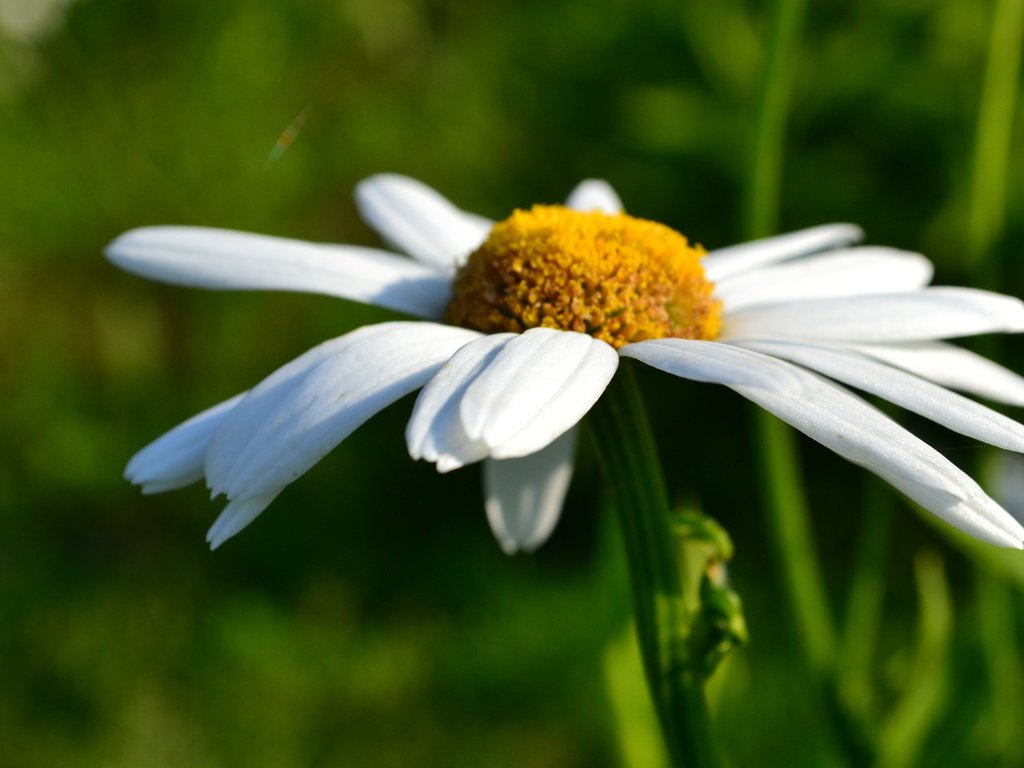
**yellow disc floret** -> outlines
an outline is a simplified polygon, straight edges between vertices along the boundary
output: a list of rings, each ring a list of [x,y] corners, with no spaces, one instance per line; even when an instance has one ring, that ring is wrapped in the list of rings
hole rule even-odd
[[[618,348],[632,342],[656,338],[714,339],[720,328],[720,302],[713,297],[713,285],[705,277],[700,260],[705,251],[699,246],[692,246],[684,236],[664,225],[624,215],[577,211],[561,206],[535,206],[530,211],[516,210],[511,217],[496,224],[485,241],[458,272],[446,318],[449,323],[486,332],[519,332],[539,326],[587,333]]]

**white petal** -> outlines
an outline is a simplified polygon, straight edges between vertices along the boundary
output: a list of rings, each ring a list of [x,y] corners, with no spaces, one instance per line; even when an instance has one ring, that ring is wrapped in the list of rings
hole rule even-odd
[[[1024,305],[1016,298],[974,289],[941,287],[911,292],[801,301],[760,306],[724,313],[721,339],[753,338],[758,339],[785,338],[842,340],[875,342],[928,340],[995,332],[1018,332],[1024,330]]]
[[[759,267],[860,241],[864,235],[860,227],[850,224],[829,224],[713,250],[706,256],[703,263],[707,278],[714,282]]]
[[[468,387],[497,355],[501,349],[516,334],[505,333],[486,336],[462,346],[432,378],[419,394],[406,430],[407,447],[412,458],[437,462],[439,471],[447,471],[482,459],[488,455],[490,449],[483,441],[470,439],[464,431],[459,414],[460,401]]]
[[[598,179],[587,179],[576,186],[570,194],[566,203],[567,207],[581,211],[599,211],[610,214],[620,213],[623,209],[622,203],[616,192],[606,181]]]
[[[125,470],[125,478],[131,482],[142,487],[143,493],[150,494],[182,487],[203,479],[206,452],[211,438],[229,412],[244,397],[243,393],[199,413],[150,443],[132,457]]]
[[[459,209],[435,190],[417,180],[397,174],[379,174],[368,178],[358,184],[355,191],[356,203],[364,220],[390,245],[431,266],[450,272],[486,239],[493,222]]]
[[[320,344],[275,371],[245,396],[243,410],[234,409],[233,418],[223,420],[211,441],[223,447],[214,451],[207,451],[205,469],[208,484],[214,497],[229,491],[228,480],[238,461],[239,453],[254,433],[273,417],[298,383],[319,364],[351,343],[349,334]],[[367,329],[360,329],[359,334]]]
[[[107,258],[122,269],[158,281],[187,286],[218,289],[263,289],[305,292],[338,296],[431,319],[441,318],[450,296],[450,278],[442,273],[385,251],[354,246],[323,245],[283,238],[204,227],[158,226],[132,230],[119,236],[105,249]]]
[[[279,492],[275,492],[267,495],[231,501],[225,508],[208,531],[206,538],[210,545],[211,550],[218,548],[223,542],[235,535],[251,523],[258,515],[264,511],[277,496]]]
[[[834,251],[744,273],[717,283],[715,294],[723,300],[727,311],[732,312],[747,306],[796,300],[917,290],[930,282],[933,272],[931,262],[922,255],[883,247],[862,247]]]
[[[207,457],[206,474],[211,488],[233,499],[249,499],[274,493],[306,472],[364,421],[394,401],[422,386],[459,347],[480,335],[475,331],[427,323],[395,322],[366,327],[326,343],[283,368],[258,385],[238,404],[212,439]]]
[[[617,367],[619,357],[611,346],[588,335],[545,328],[533,328],[509,341],[480,375],[470,384],[460,402],[460,414],[465,432],[470,439],[481,440],[490,448],[490,457],[499,459],[521,457],[540,450],[577,423],[592,406],[607,386]]]
[[[935,341],[896,344],[854,344],[846,346],[889,364],[903,369],[944,386],[966,392],[999,402],[1024,407],[1024,377],[973,352],[947,343]]]
[[[317,345],[272,373],[247,393],[243,403],[244,407],[230,418],[223,421],[214,434],[213,442],[221,447],[214,451],[207,451],[205,470],[209,487],[213,490],[214,497],[227,492],[227,481],[239,460],[241,452],[255,431],[259,429],[279,411],[285,401],[308,373],[330,356],[345,349],[351,342],[350,334]]]
[[[628,345],[619,352],[678,376],[703,381],[720,381],[845,458],[874,472],[938,517],[982,540],[1002,546],[1024,548],[1024,528],[984,493],[976,483],[943,456],[871,406],[844,389],[785,362],[726,344],[675,339],[665,339]],[[740,383],[749,375],[749,383]]]
[[[753,387],[769,390],[798,390],[804,385],[798,368],[780,363],[776,365],[763,364],[760,359],[764,356],[742,350],[732,345],[715,342],[701,342],[678,339],[655,339],[628,344],[619,351],[621,356],[634,358],[660,370],[694,381],[721,384],[734,388],[741,387]]]
[[[489,523],[503,550],[510,555],[520,550],[529,552],[537,548],[547,540],[557,523],[572,476],[577,429],[571,429],[542,450],[522,458],[502,460],[488,459],[484,464],[485,494],[485,507]]]
[[[960,433],[1008,450],[1024,452],[1024,426],[993,410],[921,378],[850,351],[820,347],[794,342],[751,342],[740,342],[741,346],[775,357],[781,358],[815,370],[827,376],[876,395]]]

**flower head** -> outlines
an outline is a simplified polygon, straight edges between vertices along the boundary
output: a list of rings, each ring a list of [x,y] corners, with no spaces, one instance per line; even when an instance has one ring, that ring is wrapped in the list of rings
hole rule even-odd
[[[713,297],[713,285],[706,279],[701,262],[703,248],[692,247],[684,236],[665,226],[618,213],[579,211],[561,206],[535,206],[529,211],[515,211],[509,218],[494,225],[484,243],[473,252],[457,273],[445,319],[450,323],[491,333],[507,331],[519,333],[538,326],[585,333],[617,347],[646,339],[669,337],[712,339],[720,327],[720,302]]]
[[[409,453],[446,471],[483,460],[487,518],[505,551],[535,548],[554,530],[572,473],[576,425],[600,396],[625,356],[683,378],[728,386],[842,456],[874,472],[941,519],[995,545],[1024,548],[1024,529],[954,464],[842,385],[864,390],[977,440],[1024,453],[1024,426],[952,390],[1024,406],[1024,378],[945,340],[974,334],[1024,331],[1024,303],[977,289],[927,287],[933,272],[927,258],[884,247],[851,247],[863,234],[852,224],[829,225],[708,252],[663,225],[626,216],[615,193],[602,181],[583,182],[563,206],[534,206],[496,224],[460,210],[429,188],[404,176],[380,175],[360,183],[355,197],[364,217],[389,244],[413,258],[371,248],[325,245],[197,227],[150,227],[127,232],[109,245],[106,256],[124,269],[164,282],[223,289],[278,289],[323,293],[375,304],[424,319],[371,325],[323,343],[278,370],[253,388],[192,418],[141,450],[129,463],[125,476],[148,492],[167,491],[202,479],[230,501],[207,535],[214,548],[246,526],[282,491],[371,416],[408,393],[422,388],[405,432]]]

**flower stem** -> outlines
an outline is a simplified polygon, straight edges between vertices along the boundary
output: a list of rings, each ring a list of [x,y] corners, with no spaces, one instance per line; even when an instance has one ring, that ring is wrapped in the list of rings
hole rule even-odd
[[[744,210],[745,235],[749,238],[763,237],[773,233],[777,225],[780,185],[784,140],[788,109],[796,67],[796,58],[799,36],[806,10],[806,0],[776,0],[773,5],[761,85],[756,115],[750,166],[745,185]]]
[[[1015,110],[1018,75],[1022,52],[1022,36],[1024,32],[1024,0],[995,0],[984,76],[981,91],[971,172],[971,183],[968,204],[968,238],[967,259],[973,267],[982,267],[983,283],[993,283],[998,275],[998,267],[992,249],[1002,233],[1005,221],[1005,203],[1013,121]]]
[[[871,677],[879,630],[881,624],[886,584],[886,562],[894,502],[893,494],[879,479],[867,478],[862,506],[862,519],[854,556],[854,567],[849,592],[839,652],[840,680],[844,705],[862,721],[868,721],[872,702]]]
[[[647,680],[673,766],[721,766],[721,758],[712,738],[712,728],[704,690],[704,658],[698,658],[688,640],[693,618],[681,579],[683,554],[673,532],[668,498],[651,432],[632,370],[624,364],[589,419],[622,529],[630,573],[638,639]]]
[[[999,284],[1004,264],[998,249],[1005,227],[1007,189],[1012,156],[1012,134],[1018,99],[1019,68],[1024,48],[1024,0],[994,0],[984,76],[982,83],[971,168],[971,184],[968,197],[966,254],[968,262],[975,270],[974,281],[983,287],[994,288]],[[990,754],[999,756],[1007,764],[1018,764],[1021,754],[1020,740],[1014,738],[1022,710],[1020,680],[1021,664],[1014,618],[1014,593],[1001,575],[986,572],[984,561],[975,562],[975,586],[980,640],[989,679],[990,693],[988,718]],[[997,341],[993,338],[984,340],[984,353],[997,357]],[[980,451],[975,463],[984,464]]]
[[[757,421],[760,434],[761,472],[766,498],[766,507],[771,520],[775,544],[783,571],[783,580],[797,627],[799,641],[811,669],[817,677],[830,676],[834,665],[835,633],[826,595],[821,567],[812,542],[807,502],[804,494],[794,436],[792,431],[768,413],[759,411]]]
[[[1019,654],[1019,636],[1016,625],[1016,594],[1004,581],[976,566],[974,579],[978,620],[979,636],[989,680],[990,696],[985,720],[986,732],[989,755],[999,755],[1004,765],[1020,765],[1022,748],[1018,736],[1022,705],[1022,666]]]
[[[821,566],[812,543],[808,511],[794,433],[784,424],[766,412],[758,412],[756,423],[759,435],[761,479],[765,508],[783,574],[783,584],[793,616],[799,643],[816,685],[818,697],[828,714],[832,740],[849,742],[846,719],[838,700],[835,676],[836,633],[829,608]],[[759,99],[753,122],[753,139],[744,195],[744,236],[751,239],[771,235],[777,230],[786,122],[795,77],[800,34],[806,14],[807,0],[776,0],[772,5]]]
[[[820,565],[812,545],[807,509],[794,436],[784,424],[766,412],[759,412],[757,423],[760,439],[762,478],[766,503],[783,572],[785,588],[789,595],[801,645],[813,671],[819,675],[832,668],[835,649],[835,633],[828,607]],[[753,150],[747,181],[745,235],[751,238],[763,237],[776,229],[785,126],[790,93],[795,73],[795,53],[806,7],[806,0],[777,0],[774,4],[759,104],[755,122]]]

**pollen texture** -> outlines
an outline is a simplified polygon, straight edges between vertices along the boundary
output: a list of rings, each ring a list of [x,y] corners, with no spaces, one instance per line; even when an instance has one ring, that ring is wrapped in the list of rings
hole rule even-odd
[[[520,332],[533,327],[548,327],[587,333],[618,348],[632,342],[656,338],[714,339],[720,329],[720,304],[713,296],[713,284],[706,280],[700,260],[705,253],[700,246],[692,246],[684,236],[664,225],[624,215],[576,211],[563,206],[537,206],[528,211],[519,210],[493,227],[486,241],[472,254],[458,272],[446,318],[449,323],[486,332]]]

